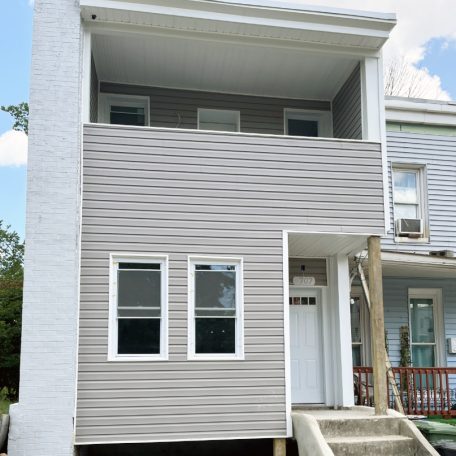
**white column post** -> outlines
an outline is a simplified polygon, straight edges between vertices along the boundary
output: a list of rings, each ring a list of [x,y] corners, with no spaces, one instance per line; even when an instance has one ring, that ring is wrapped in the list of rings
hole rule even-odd
[[[345,255],[337,255],[333,257],[333,266],[332,271],[335,276],[332,281],[335,310],[335,315],[336,329],[335,333],[336,341],[336,351],[335,356],[337,371],[334,376],[334,380],[338,385],[335,401],[335,405],[349,407],[354,405],[352,359],[351,340],[350,299],[350,291],[349,270],[348,257]]]

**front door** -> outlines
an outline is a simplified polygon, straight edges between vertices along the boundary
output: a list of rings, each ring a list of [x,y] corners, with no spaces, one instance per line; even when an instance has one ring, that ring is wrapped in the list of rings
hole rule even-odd
[[[291,348],[290,352],[291,360],[291,389],[292,403],[324,403],[323,349],[322,342],[321,299],[319,290],[300,288],[290,289],[290,338]]]

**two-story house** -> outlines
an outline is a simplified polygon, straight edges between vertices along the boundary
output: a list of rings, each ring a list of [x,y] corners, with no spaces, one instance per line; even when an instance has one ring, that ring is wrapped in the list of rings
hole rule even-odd
[[[394,366],[404,365],[409,357],[413,368],[433,367],[438,369],[426,371],[419,380],[407,381],[411,394],[423,394],[421,389],[430,387],[434,392],[423,396],[423,400],[405,401],[414,403],[420,413],[433,413],[435,409],[452,407],[456,402],[455,390],[456,384],[456,330],[455,323],[456,301],[456,109],[455,103],[387,97],[386,108],[390,216],[391,220],[388,236],[382,240],[382,251],[385,322],[390,357]],[[360,283],[355,281],[352,290],[351,309],[353,362],[355,366],[369,366],[371,362],[367,305]]]
[[[232,439],[276,439],[290,437],[292,404],[321,404],[331,407],[349,407],[354,402],[350,322],[349,258],[366,247],[367,238],[383,236],[390,226],[381,49],[395,23],[394,15],[350,11],[269,1],[125,0],[36,0],[33,42],[24,301],[20,399],[11,411],[9,455],[69,455],[76,449],[89,452],[105,445],[192,441],[221,442]]]

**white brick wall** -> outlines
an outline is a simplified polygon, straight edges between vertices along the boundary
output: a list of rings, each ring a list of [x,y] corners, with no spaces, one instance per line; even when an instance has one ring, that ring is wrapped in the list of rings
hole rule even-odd
[[[19,404],[12,407],[9,452],[9,456],[69,456],[73,454],[73,424],[75,389],[77,332],[79,212],[80,167],[81,29],[78,0],[35,0],[35,8],[30,103],[31,110],[30,121],[25,272],[20,393]]]

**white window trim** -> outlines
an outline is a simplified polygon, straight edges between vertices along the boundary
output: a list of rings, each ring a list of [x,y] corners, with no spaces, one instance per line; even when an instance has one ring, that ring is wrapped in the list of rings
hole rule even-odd
[[[318,122],[318,130],[319,134],[318,137],[329,138],[333,138],[332,111],[312,110],[289,108],[284,108],[284,134],[288,136],[288,119],[294,119],[316,121]]]
[[[225,131],[221,130],[207,130],[201,129],[200,124],[200,120],[201,112],[204,111],[221,112],[225,112],[234,114],[236,119],[236,130],[235,132],[229,131],[226,132],[229,133],[236,133],[240,132],[240,111],[236,110],[220,109],[202,108],[198,108],[197,111],[197,129],[202,131],[206,131],[223,133]]]
[[[115,105],[137,107],[141,107],[145,109],[145,126],[150,126],[150,98],[146,96],[119,94],[103,93],[99,93],[98,102],[98,121],[101,123],[110,124],[110,106]]]
[[[436,355],[435,361],[436,363],[436,367],[445,367],[447,363],[445,349],[445,334],[443,314],[442,295],[442,289],[438,288],[408,288],[408,295],[407,305],[408,309],[408,318],[410,333],[410,353],[412,357],[412,351],[413,337],[411,323],[410,299],[413,298],[433,299],[434,306],[433,307],[434,324]],[[426,344],[418,344],[422,346]]]
[[[359,298],[360,302],[360,316],[361,342],[357,345],[361,345],[361,358],[362,366],[370,366],[371,362],[371,353],[370,330],[370,319],[369,312],[362,287],[356,286],[352,286],[350,294],[350,298]]]
[[[394,241],[397,243],[429,243],[429,220],[428,216],[427,187],[427,180],[426,165],[422,164],[398,163],[391,163],[391,177],[392,199],[393,228],[394,232]],[[395,193],[394,182],[394,170],[404,171],[408,171],[416,173],[417,177],[418,203],[419,218],[423,219],[423,236],[419,238],[412,238],[396,236],[396,228],[395,201],[394,197]]]
[[[204,360],[208,361],[227,360],[244,360],[244,298],[243,257],[196,256],[188,256],[188,347],[187,360]],[[220,264],[236,266],[236,330],[236,350],[234,354],[199,354],[195,353],[195,307],[194,303],[195,281],[195,264]]]
[[[168,360],[168,255],[116,253],[110,253],[110,260],[109,285],[109,318],[108,341],[108,361],[135,361],[139,362],[148,361],[159,361]],[[117,352],[118,336],[117,315],[117,274],[119,262],[146,263],[161,263],[161,312],[160,335],[160,354],[133,354],[119,355]]]

